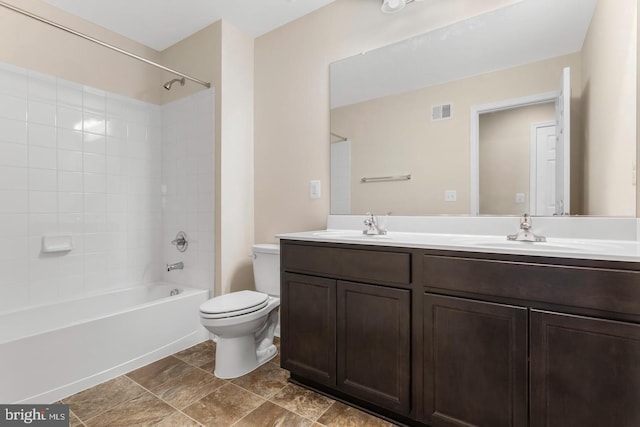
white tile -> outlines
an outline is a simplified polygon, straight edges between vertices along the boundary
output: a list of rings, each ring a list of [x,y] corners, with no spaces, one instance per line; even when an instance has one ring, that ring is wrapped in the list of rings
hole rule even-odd
[[[27,126],[25,121],[0,118],[0,141],[7,142],[25,144],[27,141]]]
[[[58,208],[60,213],[83,213],[83,193],[65,192],[58,192]]]
[[[126,117],[128,110],[127,103],[128,99],[121,96],[115,94],[107,93],[106,97],[107,107],[107,114],[112,117]]]
[[[64,269],[61,264],[60,271],[61,276],[59,280],[58,290],[60,298],[69,298],[83,293],[85,288],[84,287],[84,280],[83,269],[81,269],[79,274],[75,275],[68,275],[68,270]],[[61,262],[62,265],[62,259]]]
[[[27,285],[29,280],[28,267],[28,260],[26,257],[22,259],[10,260],[0,260],[0,269],[3,273],[0,277],[0,289],[6,289],[12,287],[17,287]]]
[[[58,232],[58,217],[57,213],[40,214],[32,213],[29,216],[29,236],[41,236],[47,234],[52,234]]]
[[[123,139],[127,138],[128,130],[127,124],[125,120],[117,118],[110,117],[107,121],[107,126],[106,130],[108,136]]]
[[[67,278],[67,277],[80,276],[80,279],[83,274],[84,266],[84,255],[79,253],[73,253],[73,251],[66,256],[60,258],[59,265],[61,276]]]
[[[108,265],[106,253],[101,252],[89,253],[85,251],[84,260],[84,264],[85,274],[102,273],[106,272]]]
[[[29,123],[28,128],[28,140],[30,145],[46,147],[51,148],[56,148],[56,137],[57,133],[55,127],[51,126],[42,125],[33,123]]]
[[[53,169],[57,169],[57,151],[56,149],[33,146],[29,146],[29,168]]]
[[[78,109],[82,109],[83,105],[83,96],[82,89],[81,85],[69,82],[59,80],[57,90],[57,100],[58,104]]]
[[[0,97],[0,117],[10,119],[23,121],[27,121],[27,103],[26,99],[22,98],[18,98],[13,96],[4,96],[4,95]]]
[[[23,167],[4,166],[0,166],[0,189],[11,190],[28,190],[29,186],[28,169]]]
[[[126,212],[126,196],[122,194],[107,194],[107,212],[110,213]]]
[[[106,193],[106,175],[101,174],[83,173],[83,180],[84,184],[83,188],[85,193]]]
[[[57,191],[57,170],[39,169],[35,169],[29,168],[29,189],[32,191]]]
[[[58,105],[57,110],[57,125],[59,128],[70,129],[74,130],[81,131],[83,126],[83,118],[82,111],[77,109],[64,106]]]
[[[8,237],[9,236],[24,236],[28,235],[29,225],[29,221],[28,214],[25,213],[21,214],[0,214],[0,236]]]
[[[93,93],[85,90],[84,95],[83,102],[83,106],[85,111],[89,111],[96,114],[104,116],[106,111],[106,97],[104,93],[100,94]]]
[[[83,137],[84,141],[83,150],[85,153],[106,154],[106,144],[104,135],[100,135],[84,132]]]
[[[82,132],[77,130],[65,129],[58,128],[57,133],[57,148],[60,149],[76,151],[82,151],[83,147],[83,139]]]
[[[106,213],[86,213],[83,217],[84,227],[83,229],[84,233],[98,233],[107,231],[107,217]]]
[[[107,175],[107,192],[111,194],[117,194],[124,193],[126,189],[125,180],[124,182],[124,177],[117,175]]]
[[[0,190],[0,199],[3,203],[0,203],[0,214],[4,214],[27,213],[29,206],[29,193],[25,190]]]
[[[106,160],[106,173],[110,175],[124,175],[126,172],[126,166],[127,162],[125,158],[115,156],[107,155]]]
[[[101,213],[106,214],[106,194],[96,193],[84,193],[84,201],[83,208],[85,213]]]
[[[147,140],[147,129],[145,125],[134,123],[128,124],[128,140],[133,141],[138,141],[142,142]]]
[[[104,174],[106,173],[106,157],[105,155],[89,153],[85,153],[83,156],[83,170],[84,172]]]
[[[108,248],[109,244],[109,237],[108,233],[89,233],[84,236],[84,247],[85,253],[98,252],[106,252]]]
[[[56,105],[52,103],[34,100],[30,100],[28,104],[28,113],[27,118],[29,123],[37,123],[52,126],[56,126]]]
[[[83,192],[83,174],[79,172],[74,172],[58,171],[58,185],[57,190],[63,192]]]
[[[83,156],[82,152],[76,151],[58,150],[58,169],[65,171],[82,172],[83,168]]]
[[[84,232],[83,215],[80,213],[64,213],[60,212],[58,216],[58,222],[59,232],[62,233],[78,234]],[[74,247],[76,246],[74,241]]]
[[[85,111],[83,115],[83,131],[98,134],[105,135],[106,131],[106,121],[105,117]]]
[[[27,94],[27,75],[25,70],[16,68],[10,70],[3,67],[0,71],[0,93],[4,94],[8,94],[25,98]]]
[[[57,85],[55,79],[56,78],[46,77],[42,75],[37,76],[30,72],[29,73],[27,87],[28,95],[29,99],[40,99],[52,103],[56,103],[57,93]]]
[[[30,213],[57,213],[58,209],[58,192],[33,191],[29,191],[29,209]]]
[[[124,139],[113,137],[106,137],[106,153],[111,156],[124,156],[126,153],[126,142]]]

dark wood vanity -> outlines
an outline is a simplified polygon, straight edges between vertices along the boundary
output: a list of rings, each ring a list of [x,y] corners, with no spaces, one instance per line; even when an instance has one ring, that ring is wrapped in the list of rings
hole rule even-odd
[[[412,425],[449,426],[581,426],[640,426],[640,267],[637,263],[389,247],[336,243],[326,243],[285,239],[281,241],[281,362],[293,381],[347,401],[396,422]]]

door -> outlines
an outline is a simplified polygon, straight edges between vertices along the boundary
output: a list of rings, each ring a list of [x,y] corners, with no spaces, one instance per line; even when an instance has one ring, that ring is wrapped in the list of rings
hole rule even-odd
[[[351,141],[347,140],[343,140],[330,143],[331,150],[330,154],[331,158],[330,167],[330,208],[332,214],[351,214]]]
[[[532,215],[545,216],[552,216],[556,211],[556,199],[555,195],[556,187],[556,128],[555,123],[532,125],[531,174],[530,178],[531,184],[530,195],[531,193],[531,202],[530,211]]]
[[[556,215],[568,215],[570,212],[570,136],[571,138],[570,125],[571,86],[570,79],[570,67],[564,67],[560,87],[559,95],[556,101],[556,196],[555,211]]]
[[[324,385],[335,386],[336,325],[335,321],[336,309],[336,281],[334,280],[296,274],[284,273],[282,282],[281,303],[281,327],[282,331],[281,354],[281,363],[283,368]]]
[[[640,325],[571,315],[531,310],[531,334],[530,338],[531,356],[531,427],[588,427],[593,426],[640,427]]]
[[[527,398],[527,308],[435,295],[426,293],[423,297],[424,303],[423,331],[424,337],[424,360],[423,405],[427,423],[433,427],[467,427],[471,426],[514,427],[528,426]]]
[[[408,415],[410,408],[410,339],[411,335],[410,320],[410,290],[373,285],[338,281],[337,321],[338,345],[337,376],[338,388],[351,395],[401,414]]]

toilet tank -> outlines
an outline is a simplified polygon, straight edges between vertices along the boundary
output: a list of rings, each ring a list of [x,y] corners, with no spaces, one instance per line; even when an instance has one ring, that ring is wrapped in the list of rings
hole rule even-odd
[[[279,296],[280,292],[280,246],[277,244],[256,244],[252,246],[253,258],[253,267],[256,290],[274,296]]]

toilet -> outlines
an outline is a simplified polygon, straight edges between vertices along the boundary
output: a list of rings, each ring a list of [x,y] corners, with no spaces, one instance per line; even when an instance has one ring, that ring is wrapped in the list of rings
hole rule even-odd
[[[200,306],[201,324],[217,337],[215,368],[214,376],[225,379],[236,378],[252,371],[275,357],[277,353],[273,340],[278,321],[278,311],[280,304],[280,277],[279,244],[257,244],[252,246],[253,260],[253,267],[256,291],[245,290],[230,293],[210,299]]]

